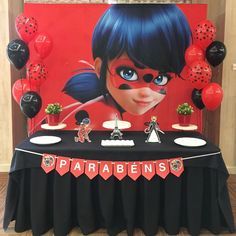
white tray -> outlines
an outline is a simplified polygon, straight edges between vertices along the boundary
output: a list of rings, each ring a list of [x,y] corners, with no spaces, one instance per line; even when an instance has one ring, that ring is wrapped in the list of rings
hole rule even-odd
[[[133,140],[102,140],[101,142],[101,146],[108,147],[130,147],[135,145]]]

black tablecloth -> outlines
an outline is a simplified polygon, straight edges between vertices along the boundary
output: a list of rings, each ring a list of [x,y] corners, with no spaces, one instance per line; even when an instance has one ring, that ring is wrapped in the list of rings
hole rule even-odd
[[[134,228],[141,228],[146,235],[155,235],[161,225],[168,234],[177,234],[181,227],[186,227],[191,235],[198,235],[203,227],[214,233],[219,233],[223,230],[234,232],[234,224],[226,181],[229,176],[223,160],[221,154],[193,159],[185,160],[184,165],[185,170],[179,178],[170,173],[164,180],[156,175],[149,181],[142,176],[135,181],[127,176],[121,181],[112,176],[107,180],[102,179],[98,174],[92,181],[84,174],[76,178],[70,173],[60,176],[55,170],[47,174],[40,167],[42,157],[32,154],[15,151],[12,161],[7,193],[4,220],[4,230],[8,227],[10,220],[16,220],[15,227],[16,232],[22,232],[31,228],[34,235],[41,235],[53,227],[56,236],[66,236],[73,227],[79,226],[83,234],[89,234],[100,228],[106,228],[109,235],[115,235],[126,228],[128,235],[132,235]],[[146,135],[142,132],[124,132],[124,139],[134,139],[135,147],[101,147],[101,140],[109,138],[109,132],[91,132],[92,143],[74,143],[75,131],[40,131],[33,136],[48,135],[55,135],[61,137],[62,141],[58,144],[42,146],[31,144],[27,138],[17,148],[42,153],[50,153],[63,156],[95,160],[130,161],[139,160],[139,161],[192,156],[210,153],[215,153],[221,151],[216,146],[209,142],[204,146],[196,148],[189,148],[176,145],[173,141],[176,138],[186,136],[204,138],[198,132],[168,132],[161,136],[162,143],[145,143]]]

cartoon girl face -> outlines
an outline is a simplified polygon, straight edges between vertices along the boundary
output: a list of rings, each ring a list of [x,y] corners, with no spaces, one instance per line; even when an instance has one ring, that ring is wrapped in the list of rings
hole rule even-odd
[[[135,64],[126,54],[122,54],[119,58],[116,58],[108,63],[108,70],[106,76],[106,86],[109,92],[119,105],[126,111],[134,115],[141,115],[143,114],[155,106],[163,100],[166,94],[166,86],[172,75],[171,73],[161,73],[155,70],[149,68],[141,67]]]

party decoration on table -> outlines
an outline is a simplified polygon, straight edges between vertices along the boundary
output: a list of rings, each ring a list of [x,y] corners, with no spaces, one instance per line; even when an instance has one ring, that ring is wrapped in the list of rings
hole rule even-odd
[[[111,132],[110,139],[113,140],[117,140],[115,139],[122,140],[123,132],[122,134],[121,129],[126,129],[131,127],[131,126],[130,122],[126,121],[118,120],[118,117],[116,113],[114,119],[115,120],[107,121],[103,122],[103,127],[109,129],[113,129],[112,134]]]
[[[149,126],[144,131],[144,132],[149,135],[148,136],[145,142],[156,142],[161,143],[161,142],[158,132],[162,132],[160,133],[164,134],[164,132],[160,130],[159,125],[157,122],[157,118],[156,116],[152,116],[151,118],[151,122],[149,122]]]
[[[20,14],[22,15],[17,16],[15,20],[15,27],[18,34],[21,39],[27,43],[28,43],[34,38],[36,34],[38,29],[38,25],[37,21],[34,17],[23,15],[25,14]]]
[[[40,110],[42,105],[42,100],[39,94],[35,92],[31,91],[28,92],[27,92],[21,97],[20,104],[20,108],[23,113],[29,118],[33,118]]]
[[[122,180],[125,176],[129,176],[132,180],[136,181],[142,174],[147,180],[150,180],[156,175],[160,176],[164,180],[170,172],[171,173],[178,177],[182,174],[184,170],[183,159],[180,157],[165,159],[158,160],[126,162],[124,161],[107,161],[87,160],[80,158],[72,158],[60,156],[49,154],[43,154],[42,157],[41,167],[44,169],[45,173],[48,173],[55,169],[61,176],[69,172],[73,174],[76,178],[84,174],[91,180],[99,175],[105,180],[109,179],[111,176],[115,176],[118,180]]]
[[[194,28],[192,33],[193,35],[193,42],[197,45],[204,49],[211,43],[215,40],[216,34],[216,28],[214,24],[209,20],[204,20],[200,22],[199,22],[195,28]]]
[[[116,113],[115,120],[115,125],[114,129],[111,134],[110,136],[110,140],[111,138],[112,140],[118,138],[118,139],[122,139],[122,135],[123,135],[120,130],[118,126],[118,118]]]
[[[60,114],[62,111],[62,105],[60,103],[56,102],[57,103],[52,103],[48,104],[46,108],[45,107],[45,112],[47,115],[46,119],[49,126],[57,126],[59,123],[60,118]]]
[[[29,58],[30,53],[27,44],[23,41],[19,39],[15,39],[10,42],[7,47],[7,53],[9,61],[19,70],[23,68],[26,64]]]
[[[178,105],[177,109],[176,109],[178,116],[179,124],[182,126],[188,126],[190,123],[192,113],[194,112],[193,107],[186,102],[185,103]]]
[[[89,139],[89,134],[91,131],[92,130],[90,126],[89,128],[90,123],[90,119],[88,118],[84,118],[80,124],[78,130],[77,137],[73,138],[75,139],[75,142],[79,142],[84,143],[85,141],[90,142],[91,142],[90,137]]]
[[[50,53],[52,49],[53,45],[53,43],[51,37],[46,33],[40,33],[36,35],[34,42],[34,46],[35,50],[40,57],[42,59],[46,58]]]
[[[212,75],[212,71],[210,66],[207,62],[198,60],[199,61],[194,61],[188,68],[186,77],[185,79],[190,82],[191,82],[193,87],[197,89],[201,89],[209,83],[211,79]]]
[[[206,56],[207,60],[211,65],[215,67],[222,63],[226,55],[226,49],[225,44],[219,41],[214,41],[207,47],[206,52]]]
[[[209,84],[203,88],[202,93],[202,99],[203,103],[208,110],[214,110],[221,104],[223,97],[223,90],[219,84],[215,83],[211,83]]]
[[[206,58],[205,57],[204,53],[202,49],[196,45],[192,44],[194,45],[189,46],[185,52],[185,58],[186,64],[190,66],[194,61],[200,61],[198,60],[202,61]]]
[[[29,65],[27,65],[27,77],[31,84],[37,87],[40,87],[46,80],[48,74],[48,70],[46,65],[40,62],[35,62],[33,63],[29,63]]]
[[[202,97],[202,89],[200,90],[194,89],[192,92],[191,97],[194,104],[197,108],[201,110],[202,109],[206,106],[203,104]]]
[[[34,86],[30,85],[29,81],[27,79],[23,78],[24,79],[19,79],[15,81],[12,87],[12,94],[15,101],[19,104],[20,102],[20,100],[24,93],[31,91],[33,91],[37,92],[37,88]]]

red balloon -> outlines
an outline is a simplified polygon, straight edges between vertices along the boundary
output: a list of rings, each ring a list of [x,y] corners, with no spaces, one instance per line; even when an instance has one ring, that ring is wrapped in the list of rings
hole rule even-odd
[[[211,43],[215,40],[216,36],[216,28],[212,22],[208,20],[204,20],[200,22],[193,31],[193,35],[194,43],[201,47],[201,48],[206,49],[210,44]]]
[[[185,79],[190,82],[191,82],[193,87],[199,90],[206,86],[210,81],[212,76],[212,71],[210,65],[204,61],[194,61],[189,67],[187,72],[187,76]]]
[[[31,85],[38,87],[42,85],[46,80],[48,72],[48,70],[45,64],[39,63],[30,63],[27,67],[27,77],[30,82]]]
[[[18,34],[21,39],[27,43],[28,43],[33,39],[36,34],[38,29],[38,25],[36,19],[33,17],[28,17],[23,14],[17,16],[15,22],[15,27]]]
[[[203,88],[202,93],[202,99],[203,103],[208,110],[214,110],[221,104],[223,97],[223,90],[219,84],[215,83],[211,83],[209,84]]]
[[[45,33],[39,33],[36,37],[34,41],[34,47],[36,51],[39,55],[41,59],[43,59],[47,57],[50,53],[52,49],[53,44],[51,39],[49,35]]]
[[[201,60],[203,61],[205,57],[204,54],[203,50],[197,46],[195,45],[191,45],[190,48],[189,46],[185,52],[185,60],[187,65],[191,65],[191,63],[195,62],[193,61]]]
[[[35,86],[31,85],[30,84],[28,80],[24,78],[23,79],[19,79],[14,82],[12,89],[12,94],[15,101],[19,104],[20,102],[20,100],[23,95],[24,94],[29,91],[37,91],[37,88]]]

